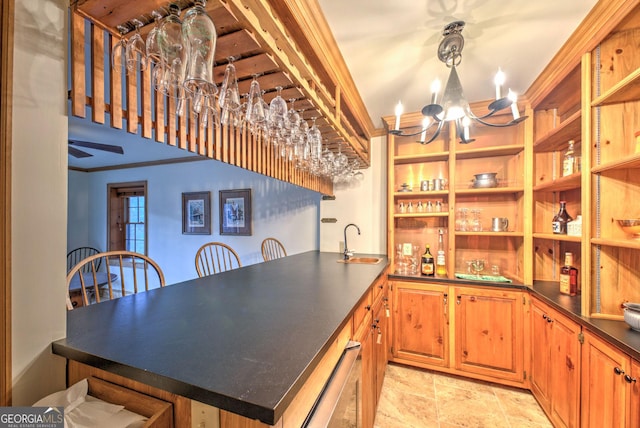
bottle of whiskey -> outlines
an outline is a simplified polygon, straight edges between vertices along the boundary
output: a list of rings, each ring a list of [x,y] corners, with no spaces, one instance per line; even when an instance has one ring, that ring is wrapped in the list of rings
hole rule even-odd
[[[568,252],[565,255],[565,262],[564,266],[560,269],[560,292],[567,295],[573,296],[577,295],[579,291],[579,284],[578,269],[573,266],[573,257],[572,253]]]
[[[566,201],[560,201],[560,208],[558,212],[554,217],[552,223],[552,230],[554,234],[567,234],[567,223],[574,219],[567,213],[566,208]]]
[[[576,172],[575,165],[575,160],[574,141],[570,140],[568,144],[568,148],[564,154],[563,161],[562,177],[567,176],[572,174]]]
[[[439,233],[438,248],[436,258],[436,275],[440,277],[447,277],[446,261],[443,238],[444,231],[441,229],[439,229]]]
[[[430,251],[430,247],[427,243],[425,252],[422,256],[421,261],[421,271],[422,275],[429,276],[435,276],[435,268],[434,259]]]

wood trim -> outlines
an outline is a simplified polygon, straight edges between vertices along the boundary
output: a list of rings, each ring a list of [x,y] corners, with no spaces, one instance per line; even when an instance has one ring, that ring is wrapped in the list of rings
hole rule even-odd
[[[3,363],[0,372],[0,406],[10,406],[12,402],[12,339],[11,330],[12,326],[11,297],[11,174],[12,120],[13,49],[14,15],[14,0],[3,0],[0,4],[0,20],[1,24],[0,37],[0,195],[1,202],[0,219],[3,226],[0,229],[0,302],[0,319],[2,323],[0,330],[0,359]]]

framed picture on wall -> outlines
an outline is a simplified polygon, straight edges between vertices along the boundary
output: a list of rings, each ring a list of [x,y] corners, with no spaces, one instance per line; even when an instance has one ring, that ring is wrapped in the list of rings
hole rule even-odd
[[[182,193],[182,234],[194,234],[211,235],[211,219],[210,194],[209,190],[204,192],[192,192]]]
[[[251,196],[251,189],[242,189],[238,190],[222,190],[219,192],[220,202],[220,235],[244,235],[248,236],[252,234],[251,224],[252,222]]]

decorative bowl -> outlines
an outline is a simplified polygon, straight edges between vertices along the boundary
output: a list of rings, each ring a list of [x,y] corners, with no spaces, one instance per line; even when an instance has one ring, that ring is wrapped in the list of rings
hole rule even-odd
[[[633,330],[640,331],[640,303],[624,303],[624,320]]]
[[[620,219],[616,220],[618,224],[624,232],[635,237],[640,237],[640,219]]]
[[[475,179],[471,181],[473,181],[473,188],[492,188],[497,187],[498,183],[496,177],[497,173],[480,173],[474,175]]]

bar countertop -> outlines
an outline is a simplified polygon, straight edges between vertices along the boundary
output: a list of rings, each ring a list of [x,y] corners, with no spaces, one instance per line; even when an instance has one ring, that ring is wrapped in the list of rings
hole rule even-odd
[[[379,264],[352,264],[336,263],[342,254],[311,251],[165,287],[69,311],[67,321],[67,337],[51,344],[55,354],[115,373],[164,390],[270,424],[275,424],[313,370],[359,300],[385,269],[389,259],[384,256]]]

